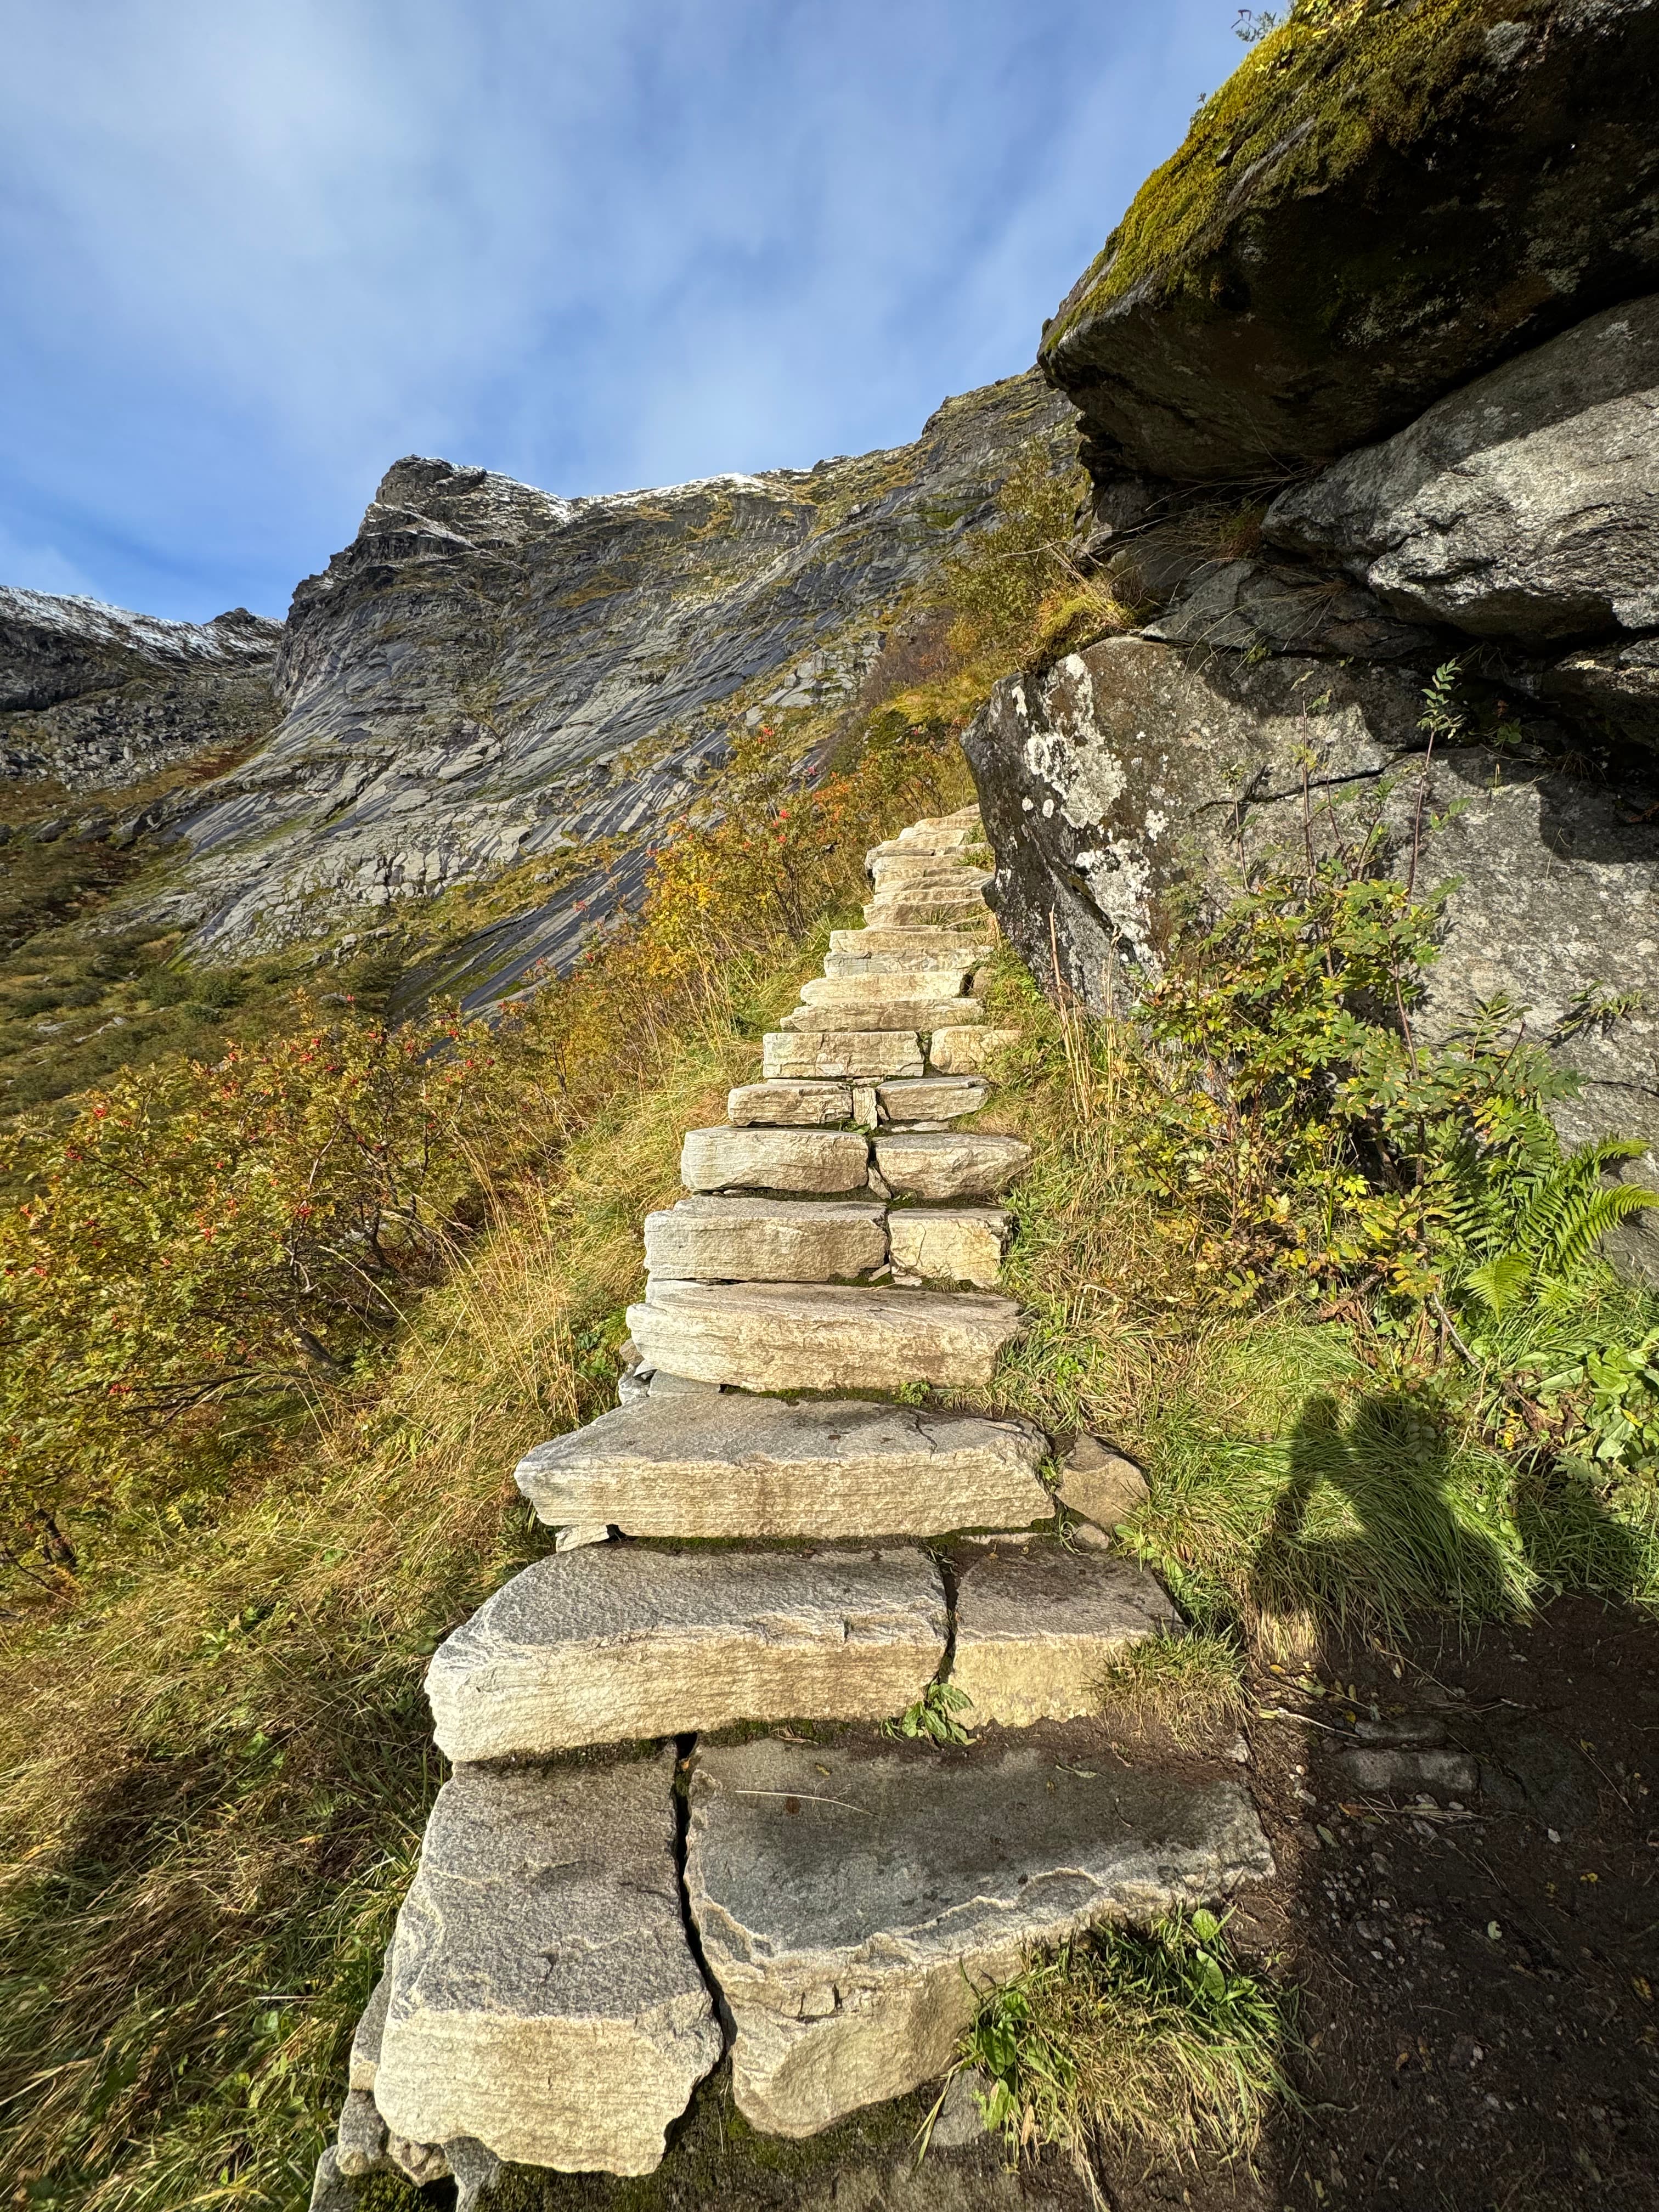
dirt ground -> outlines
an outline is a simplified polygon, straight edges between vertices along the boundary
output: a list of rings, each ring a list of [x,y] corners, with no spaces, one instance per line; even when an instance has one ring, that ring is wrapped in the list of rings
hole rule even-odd
[[[1293,2067],[1301,2106],[1277,2114],[1253,2168],[1218,2163],[1186,2172],[1112,2160],[1100,2172],[1101,2200],[1115,2212],[1659,2212],[1659,1626],[1590,1602],[1559,1601],[1529,1628],[1493,1630],[1465,1648],[1435,1626],[1400,1667],[1376,1648],[1328,1652],[1314,1668],[1256,1675],[1248,1730],[1256,1797],[1279,1863],[1277,1878],[1241,1900],[1231,1927],[1237,1948],[1298,1988],[1306,2053]],[[912,2140],[932,2092],[860,2115],[807,2145],[784,2145],[752,2135],[731,2110],[723,2067],[705,2085],[659,2172],[642,2184],[509,2172],[490,2212],[750,2212],[778,2206],[823,2212],[1083,2212],[1091,2199],[1080,2178],[1054,2159],[1011,2174],[995,2143],[931,2153],[918,2169]]]

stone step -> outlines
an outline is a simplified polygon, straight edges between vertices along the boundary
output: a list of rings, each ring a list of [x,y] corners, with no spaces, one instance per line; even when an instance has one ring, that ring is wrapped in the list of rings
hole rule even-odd
[[[893,1077],[919,1077],[923,1073],[924,1058],[921,1038],[915,1031],[884,1030],[838,1031],[802,1035],[781,1030],[768,1033],[763,1039],[763,1072],[768,1080],[847,1078],[866,1080]]]
[[[851,981],[884,976],[908,984],[916,995],[925,995],[933,987],[931,978],[952,993],[965,989],[975,969],[984,963],[982,957],[959,950],[953,955],[896,952],[859,954],[829,952],[824,960],[823,975],[826,980]]]
[[[865,922],[873,928],[884,929],[945,925],[953,921],[982,923],[987,910],[981,891],[970,886],[962,891],[953,888],[940,890],[890,891],[876,894],[862,908]]]
[[[898,973],[872,972],[851,975],[828,975],[810,980],[802,985],[799,995],[803,1006],[845,1008],[890,1004],[954,1002],[964,997],[963,974],[938,970]]]
[[[1020,1310],[1011,1300],[979,1294],[946,1294],[923,1291],[753,1284],[715,1285],[652,1279],[645,1303],[628,1309],[628,1328],[647,1364],[674,1373],[753,1390],[897,1390],[916,1381],[951,1387],[981,1387],[990,1382],[998,1353],[1020,1330]]]
[[[653,1275],[708,1281],[754,1280],[809,1283],[848,1281],[880,1268],[888,1259],[884,1207],[878,1202],[793,1201],[750,1198],[695,1197],[646,1217],[644,1233],[647,1267]]]
[[[676,1859],[672,1751],[645,1759],[515,1771],[458,1771],[440,1790],[392,1948],[389,1996],[373,2096],[392,2134],[422,2144],[472,2138],[502,2159],[568,2171],[644,2175],[661,2160],[666,2130],[721,2054],[722,2034],[684,1929]]]
[[[939,1209],[915,1206],[892,1209],[888,1217],[889,1251],[896,1273],[924,1279],[969,1283],[988,1290],[999,1282],[1013,1217],[1005,1209],[987,1207]]]
[[[520,1464],[514,1479],[543,1521],[554,1525],[607,1523],[635,1536],[700,1538],[934,1535],[957,1529],[1023,1528],[1052,1515],[1053,1503],[1038,1476],[1047,1443],[1030,1425],[852,1400],[790,1402],[722,1392],[696,1403],[648,1401],[609,1413],[583,1429],[536,1447]]]
[[[929,1072],[937,1074],[977,1073],[987,1070],[999,1054],[1020,1043],[1023,1033],[1016,1029],[985,1027],[945,1029],[933,1035],[928,1058]]]
[[[735,1126],[834,1127],[850,1120],[854,1112],[850,1089],[845,1082],[808,1080],[764,1081],[733,1087],[727,1097],[728,1121]]]
[[[1050,1747],[986,1742],[949,1759],[926,1747],[785,1742],[774,1738],[696,1750],[691,1776],[686,1889],[706,1960],[734,2019],[732,2096],[752,2127],[793,2138],[813,2135],[856,2109],[907,2093],[945,2071],[985,1985],[1018,1974],[1030,1948],[1061,1940],[1103,1917],[1144,1919],[1162,1911],[1214,1902],[1245,1881],[1270,1876],[1273,1861],[1248,1796],[1239,1782],[1121,1767],[1097,1741],[1086,1758]]]
[[[989,1097],[989,1085],[976,1078],[929,1078],[888,1081],[878,1086],[877,1097],[884,1118],[893,1122],[951,1121],[981,1109]]]
[[[878,844],[865,855],[866,866],[873,857],[895,853],[955,853],[984,842],[983,826],[976,817],[973,822],[917,823],[901,832],[894,838]]]
[[[994,948],[982,933],[977,938],[967,929],[940,927],[919,927],[913,928],[866,928],[831,932],[829,957],[867,959],[881,956],[913,957],[917,965],[933,965],[935,954],[945,966],[958,959],[970,959],[977,963],[989,957]]]
[[[969,1729],[993,1723],[1023,1727],[1044,1719],[1066,1720],[1098,1712],[1100,1683],[1109,1663],[1129,1646],[1157,1635],[1183,1633],[1184,1624],[1164,1589],[1150,1571],[1134,1561],[1095,1550],[1079,1553],[1050,1540],[992,1551],[964,1570],[958,1581],[952,1683],[970,1702],[957,1717]]]
[[[851,1191],[868,1187],[868,1141],[860,1132],[719,1126],[686,1133],[682,1146],[681,1173],[685,1188],[695,1192],[737,1188],[829,1194]]]
[[[875,1146],[878,1170],[895,1194],[936,1200],[992,1198],[1008,1188],[1030,1164],[1032,1148],[1018,1138],[986,1133],[881,1131],[877,1133]]]
[[[967,996],[939,996],[920,999],[885,1000],[861,989],[855,999],[830,1005],[805,1003],[781,1018],[781,1028],[785,1031],[842,1034],[853,1025],[864,1031],[889,1028],[911,1033],[981,1024],[984,1020],[981,1002]]]
[[[612,1542],[545,1558],[514,1577],[437,1648],[426,1675],[436,1744],[453,1762],[543,1758],[562,1750],[799,1716],[880,1718],[904,1711],[934,1675],[945,1653],[948,1611],[938,1569],[924,1550],[905,1545],[882,1551],[667,1551]]]

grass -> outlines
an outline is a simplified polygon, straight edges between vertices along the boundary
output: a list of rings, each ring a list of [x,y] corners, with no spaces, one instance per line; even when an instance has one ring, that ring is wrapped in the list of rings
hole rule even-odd
[[[1105,1926],[1030,1961],[1018,1978],[987,1994],[960,2049],[959,2061],[989,2077],[983,2109],[1014,2156],[1037,2142],[1060,2148],[1092,2183],[1093,2160],[1102,2152],[1127,2149],[1183,2166],[1206,2152],[1249,2157],[1273,2101],[1290,2094],[1282,2061],[1295,2040],[1285,2002],[1267,1980],[1234,1961],[1219,1921],[1201,1911],[1162,1918],[1145,1932]]]
[[[1103,1714],[1109,1723],[1138,1736],[1146,1734],[1149,1724],[1163,1729],[1179,1749],[1212,1744],[1221,1729],[1239,1723],[1246,1710],[1243,1658],[1237,1642],[1224,1634],[1200,1631],[1189,1634],[1158,1635],[1127,1647],[1105,1671],[1097,1687]]]

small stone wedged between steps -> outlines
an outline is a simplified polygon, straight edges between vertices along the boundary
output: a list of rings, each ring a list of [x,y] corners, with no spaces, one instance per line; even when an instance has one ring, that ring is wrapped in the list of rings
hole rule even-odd
[[[684,1927],[675,1847],[672,1751],[640,1760],[502,1771],[461,1767],[440,1790],[392,1944],[389,2002],[374,2094],[392,2133],[430,2143],[471,2136],[501,2158],[563,2170],[642,2175],[660,2162],[666,2129],[721,2053],[721,2034]]]
[[[958,1579],[951,1685],[970,1700],[957,1717],[969,1729],[995,1723],[1022,1728],[1042,1719],[1066,1720],[1096,1713],[1100,1706],[1099,1686],[1108,1666],[1128,1647],[1158,1635],[1182,1633],[1184,1623],[1160,1583],[1139,1563],[1106,1553],[1077,1553],[1052,1540],[989,1553],[968,1566]]]
[[[983,1023],[983,1007],[978,1000],[963,996],[883,1000],[863,991],[856,999],[825,1005],[805,1003],[781,1018],[780,1027],[784,1032],[836,1033],[854,1030],[866,1031],[889,1028],[908,1032],[924,1032]]]
[[[647,1265],[651,1273],[680,1279],[827,1282],[849,1280],[883,1267],[888,1256],[884,1206],[877,1202],[805,1201],[704,1196],[684,1200],[671,1209],[648,1215],[643,1226]]]
[[[925,1065],[921,1037],[915,1030],[842,1030],[805,1035],[782,1030],[767,1033],[763,1041],[763,1073],[768,1080],[847,1078],[866,1081],[891,1077],[921,1077]]]
[[[967,1282],[981,1288],[992,1288],[999,1281],[1013,1218],[1006,1209],[990,1207],[938,1209],[920,1206],[893,1209],[887,1217],[889,1249],[895,1271],[925,1280]]]
[[[830,1194],[853,1191],[867,1187],[869,1153],[867,1139],[856,1131],[796,1128],[742,1127],[720,1125],[686,1133],[682,1146],[681,1176],[687,1188],[696,1193],[741,1188]]]
[[[894,1194],[934,1200],[992,1198],[1007,1188],[1024,1171],[1032,1158],[1031,1146],[1016,1137],[983,1133],[878,1131],[875,1144],[876,1165]]]
[[[924,1551],[903,1544],[882,1550],[669,1552],[617,1544],[543,1559],[514,1577],[437,1649],[425,1682],[438,1746],[453,1762],[542,1758],[562,1750],[805,1715],[842,1719],[882,1717],[902,1711],[921,1695],[945,1656],[947,1630],[946,1600],[937,1567]]]
[[[706,1960],[735,2021],[732,2095],[751,2126],[793,2138],[813,2135],[857,2108],[902,2094],[945,2070],[985,1984],[1016,1974],[1030,1946],[1057,1941],[1104,1917],[1144,1919],[1176,1906],[1211,1902],[1273,1870],[1271,1854],[1246,1790],[1238,1783],[1063,1759],[1051,1746],[982,1747],[959,1759],[915,1746],[794,1745],[770,1737],[738,1746],[698,1747],[690,1779],[686,1889]]]
[[[850,1087],[846,1082],[805,1080],[765,1081],[737,1086],[728,1092],[727,1119],[733,1126],[836,1127],[854,1118],[854,1106]]]
[[[722,1394],[695,1407],[635,1406],[605,1414],[586,1428],[538,1446],[519,1464],[514,1479],[544,1522],[600,1521],[643,1537],[818,1537],[931,1535],[968,1528],[1023,1528],[1052,1515],[1053,1502],[1038,1476],[1047,1441],[1030,1425],[854,1400],[791,1403],[769,1397]]]
[[[652,1279],[645,1304],[627,1309],[627,1326],[651,1365],[751,1390],[897,1390],[915,1381],[967,1389],[989,1383],[999,1352],[1020,1332],[1020,1310],[1012,1301],[990,1295],[878,1288],[753,1284],[710,1285]]]

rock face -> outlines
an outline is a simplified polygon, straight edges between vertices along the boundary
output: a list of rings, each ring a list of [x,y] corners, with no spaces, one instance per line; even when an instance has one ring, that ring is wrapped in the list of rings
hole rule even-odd
[[[1097,1553],[1076,1553],[1054,1541],[989,1553],[963,1573],[957,1589],[955,1652],[950,1680],[969,1701],[958,1717],[969,1728],[996,1723],[1021,1728],[1041,1719],[1067,1720],[1099,1711],[1101,1682],[1108,1667],[1127,1647],[1160,1633],[1178,1632],[1184,1624],[1163,1589],[1146,1569],[1129,1560]]]
[[[243,745],[268,733],[278,715],[273,678],[283,626],[238,609],[200,625],[136,615],[83,597],[59,597],[0,586],[0,775],[15,778],[57,777],[72,791],[116,788],[201,752]]]
[[[736,2021],[732,2095],[751,2125],[787,2136],[810,2136],[862,2106],[902,2094],[943,2071],[976,2002],[973,1985],[1016,1972],[1024,1951],[1106,1917],[1140,1916],[1210,1899],[1272,1869],[1267,1843],[1243,1787],[1137,1771],[1079,1772],[1030,1747],[976,1751],[967,1763],[922,1750],[793,1745],[773,1740],[697,1751],[691,1782],[686,1887],[705,1956]]]
[[[1267,538],[1294,551],[1337,560],[1395,611],[1414,620],[1449,623],[1479,636],[1510,638],[1534,647],[1659,627],[1659,294],[1607,311],[1451,394],[1387,442],[1346,455],[1310,483],[1281,494],[1267,513]]]
[[[1212,906],[1229,896],[1241,855],[1301,837],[1301,757],[1311,748],[1313,788],[1362,807],[1390,769],[1403,772],[1382,812],[1404,869],[1416,830],[1421,696],[1414,674],[1390,667],[1217,650],[1205,658],[1141,637],[1121,637],[1070,657],[1041,677],[1006,679],[964,739],[1000,863],[993,897],[1004,930],[1043,973],[1053,920],[1069,983],[1097,1007],[1158,970],[1183,898],[1194,885]],[[1644,995],[1659,958],[1659,841],[1644,814],[1659,796],[1519,765],[1479,746],[1437,752],[1427,778],[1419,880],[1458,879],[1419,1034],[1437,1038],[1500,991],[1528,1008],[1531,1034],[1554,1038],[1576,994],[1596,985]],[[1605,1030],[1594,1025],[1554,1047],[1585,1087],[1553,1109],[1565,1142],[1620,1133],[1659,1143],[1659,1018],[1644,1013]],[[1626,1233],[1626,1246],[1642,1269],[1659,1269],[1659,1236],[1642,1223]],[[1659,1188],[1653,1154],[1631,1171]]]
[[[544,1757],[559,1750],[809,1714],[837,1718],[881,1717],[902,1711],[919,1697],[945,1656],[945,1598],[937,1570],[922,1551],[670,1553],[609,1543],[544,1559],[515,1577],[438,1648],[427,1674],[435,1741],[454,1762]]]
[[[1255,47],[1228,85],[1200,111],[1185,145],[1150,181],[1044,332],[1041,366],[1083,410],[1090,464],[1103,486],[1127,465],[1162,477],[1260,480],[1388,434],[1455,386],[1622,297],[1653,289],[1659,273],[1659,137],[1653,130],[1651,87],[1659,71],[1659,11],[1644,0],[1431,0],[1413,9],[1351,9],[1320,22],[1308,11]]]
[[[717,1285],[652,1280],[645,1304],[627,1309],[629,1331],[648,1361],[673,1373],[757,1391],[821,1389],[898,1390],[918,1381],[963,1388],[988,1383],[998,1352],[1020,1331],[1019,1310],[1008,1299],[973,1294],[948,1296],[917,1290],[876,1290],[765,1283]]]
[[[577,2171],[644,2174],[660,2161],[666,2128],[720,2055],[721,2034],[683,1927],[676,1866],[672,1752],[643,1761],[492,1773],[462,1768],[442,1787],[430,1817],[416,1878],[399,1915],[392,1960],[392,1987],[374,2087],[375,2100],[394,2135],[428,2144],[470,2136],[501,2158]]]
[[[1024,1527],[1052,1513],[1052,1502],[1038,1477],[1046,1441],[1027,1425],[855,1401],[790,1403],[722,1393],[696,1404],[649,1402],[610,1413],[586,1428],[536,1448],[519,1466],[515,1480],[546,1522],[608,1522],[636,1537],[828,1537],[940,1534],[954,1528]]]
[[[546,902],[480,936],[449,980],[477,1004],[514,988],[538,960],[562,965],[643,871],[645,846],[722,762],[734,726],[811,713],[828,719],[853,703],[892,629],[899,604],[982,519],[1012,465],[1036,443],[1062,455],[1071,411],[1032,374],[943,405],[913,446],[806,470],[719,477],[667,489],[571,501],[443,459],[405,459],[387,471],[353,542],[296,590],[278,669],[282,724],[256,759],[198,794],[184,826],[187,858],[166,915],[193,928],[196,947],[240,954],[313,932],[319,912],[348,914],[602,845],[595,866],[566,873]]]

